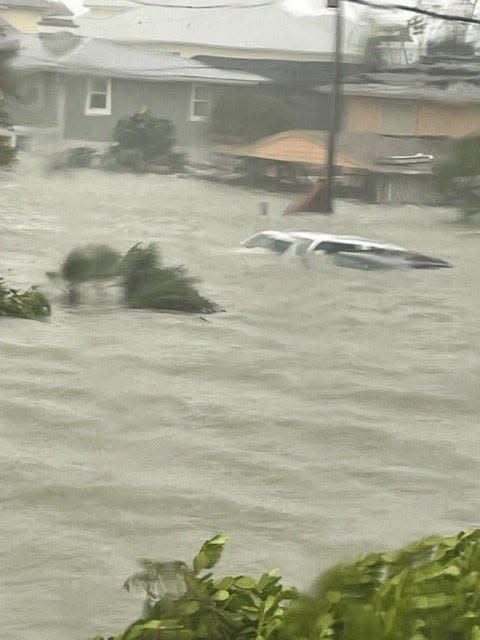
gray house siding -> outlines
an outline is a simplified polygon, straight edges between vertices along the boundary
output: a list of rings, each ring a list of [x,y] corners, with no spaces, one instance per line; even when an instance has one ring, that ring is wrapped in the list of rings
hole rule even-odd
[[[16,90],[20,93],[20,99],[8,98],[6,102],[6,108],[14,125],[29,127],[52,128],[57,126],[58,112],[58,105],[57,101],[58,95],[58,78],[55,74],[45,73],[18,74]],[[30,105],[23,101],[22,98],[33,98],[34,94],[28,95],[28,88],[32,88],[36,91],[37,99],[30,100]]]
[[[151,82],[119,79],[113,78],[111,82],[111,115],[86,115],[86,108],[88,81],[88,76],[71,76],[65,79],[66,102],[65,107],[65,138],[89,141],[109,141],[116,123],[120,118],[129,116],[146,105],[155,116],[171,120],[175,127],[178,147],[191,147],[202,146],[205,141],[208,123],[201,121],[191,121],[190,117],[192,82]]]

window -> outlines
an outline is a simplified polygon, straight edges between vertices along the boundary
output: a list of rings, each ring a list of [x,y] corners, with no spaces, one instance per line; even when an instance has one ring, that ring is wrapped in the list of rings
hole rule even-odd
[[[93,78],[88,81],[86,109],[86,115],[111,115],[111,80],[108,78]]]
[[[207,119],[210,114],[210,108],[211,98],[210,89],[208,86],[192,85],[191,103],[190,120],[195,121],[203,121]]]

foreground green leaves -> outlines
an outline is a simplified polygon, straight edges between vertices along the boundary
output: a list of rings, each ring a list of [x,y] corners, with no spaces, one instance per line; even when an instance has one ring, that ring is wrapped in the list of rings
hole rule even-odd
[[[124,587],[142,586],[147,594],[142,619],[135,622],[122,634],[111,640],[480,640],[480,528],[467,534],[462,532],[455,536],[432,536],[408,545],[396,552],[372,553],[352,563],[335,566],[320,577],[311,593],[302,595],[281,585],[277,570],[266,572],[258,579],[247,575],[231,576],[215,579],[212,573],[204,573],[213,568],[220,558],[226,541],[226,536],[216,536],[204,543],[190,566],[181,561],[167,562],[141,561],[142,570],[127,580]]]
[[[49,316],[51,312],[51,308],[50,303],[44,295],[37,291],[32,290],[24,292],[18,292],[17,290],[8,288],[5,284],[3,279],[0,277],[0,317],[8,316],[27,319],[40,319]]]
[[[281,586],[277,569],[265,573],[258,579],[247,575],[231,576],[215,579],[212,573],[204,572],[213,568],[220,559],[227,540],[226,536],[217,535],[204,543],[190,566],[180,561],[168,562],[140,561],[141,571],[129,578],[123,586],[129,590],[134,586],[142,586],[147,594],[142,619],[135,622],[122,634],[118,636],[118,640],[192,640],[196,639],[213,640],[274,640],[278,638],[286,605],[297,597],[297,591]]]
[[[309,640],[324,638],[348,640],[472,640],[478,636],[480,628],[480,529],[469,534],[461,533],[457,536],[431,536],[407,546],[397,552],[371,554],[352,564],[336,566],[320,578],[312,595],[304,596],[289,612],[284,631],[285,637]]]

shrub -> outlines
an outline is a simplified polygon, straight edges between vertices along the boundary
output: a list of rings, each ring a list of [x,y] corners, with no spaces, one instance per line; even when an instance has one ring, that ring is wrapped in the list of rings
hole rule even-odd
[[[118,276],[118,271],[121,257],[120,254],[108,246],[99,244],[90,244],[88,245],[80,246],[72,250],[67,256],[61,267],[61,275],[64,280],[71,284],[79,284],[83,282],[105,280]]]
[[[304,597],[289,610],[282,637],[306,640],[332,639],[336,640],[480,640],[480,529],[469,534],[461,533],[455,536],[432,536],[413,543],[394,553],[372,553],[354,563],[336,566],[320,578],[312,594]]]
[[[218,310],[217,304],[200,295],[193,285],[193,280],[188,277],[184,267],[161,267],[159,254],[154,244],[144,247],[140,244],[136,244],[127,253],[122,262],[121,268],[125,298],[128,307],[139,309],[148,309],[171,310],[189,312],[211,313]]]
[[[91,167],[95,153],[95,149],[88,147],[77,147],[53,154],[48,159],[48,169],[53,171],[54,170],[70,168],[84,168]]]
[[[32,290],[20,293],[17,290],[6,287],[3,278],[0,278],[0,316],[8,316],[29,319],[38,319],[46,317],[51,314],[51,308],[50,303],[44,295],[37,291]]]
[[[106,170],[113,171],[126,171],[139,174],[148,172],[148,163],[145,159],[141,150],[135,149],[127,149],[119,146],[115,146],[110,148],[107,154],[102,157],[101,162],[101,167]]]
[[[169,562],[141,561],[141,571],[129,578],[124,585],[125,589],[141,586],[146,592],[143,615],[114,640],[480,640],[480,528],[467,534],[462,532],[454,536],[431,536],[408,545],[396,552],[372,553],[352,563],[337,565],[322,575],[309,595],[303,595],[282,586],[276,569],[265,573],[258,580],[249,576],[229,576],[217,579],[207,572],[219,561],[226,540],[225,536],[216,536],[204,544],[190,566],[180,561]]]
[[[135,150],[141,153],[145,161],[149,162],[165,158],[171,151],[175,143],[175,133],[173,125],[169,120],[157,118],[152,115],[148,109],[144,109],[127,118],[120,119],[116,125],[113,134],[113,138],[118,144],[121,149]]]
[[[266,572],[258,580],[248,575],[231,576],[215,579],[210,571],[220,559],[227,537],[218,535],[204,543],[190,566],[180,561],[169,562],[141,561],[142,570],[127,580],[124,586],[128,591],[132,587],[140,586],[147,592],[142,618],[130,625],[124,633],[118,636],[118,640],[196,640],[276,640],[281,625],[286,603],[297,597],[297,591],[282,587],[277,570]]]

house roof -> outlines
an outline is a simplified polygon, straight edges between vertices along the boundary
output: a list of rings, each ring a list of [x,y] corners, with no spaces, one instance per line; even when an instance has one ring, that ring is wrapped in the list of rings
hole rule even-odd
[[[19,34],[20,51],[11,64],[17,69],[25,71],[52,71],[71,74],[87,74],[108,77],[139,79],[155,81],[203,81],[211,83],[254,85],[265,81],[261,76],[241,72],[215,69],[192,60],[186,60],[174,55],[158,55],[146,53],[135,49],[92,38],[84,38],[68,33],[52,33],[39,35]]]
[[[216,150],[220,154],[298,163],[317,166],[322,166],[326,164],[327,156],[326,133],[321,131],[288,130],[261,139],[247,145],[217,145]],[[345,168],[356,169],[364,168],[365,164],[344,154],[338,154],[337,164]]]
[[[129,8],[131,9],[138,6],[129,0],[84,0],[83,6],[87,8],[94,7],[100,7],[125,8]]]
[[[411,137],[398,137],[373,134],[359,134],[341,133],[338,137],[338,149],[336,164],[346,170],[365,170],[378,173],[431,173],[432,162],[420,162],[416,160],[409,164],[380,163],[381,159],[396,156],[412,156],[416,154],[432,155],[435,162],[444,159],[450,152],[451,141],[446,139]],[[324,131],[300,130],[289,130],[263,138],[253,143],[244,145],[217,145],[216,150],[219,154],[240,157],[248,157],[297,163],[313,166],[325,166],[327,159],[328,133]]]
[[[441,55],[428,55],[412,65],[390,68],[374,73],[364,73],[345,80],[343,90],[346,95],[356,95],[417,99],[450,103],[475,103],[480,102],[480,57],[472,55],[448,59]],[[330,92],[330,87],[321,86],[317,88],[319,92]]]
[[[49,5],[45,13],[45,16],[54,16],[56,17],[73,16],[74,14],[63,2],[57,1],[51,1],[47,3]]]
[[[46,0],[0,0],[0,7],[17,8],[36,9],[43,10],[48,9],[50,3]]]
[[[245,50],[251,52],[276,52],[278,56],[288,60],[292,55],[311,54],[320,59],[331,59],[334,46],[334,12],[326,8],[317,16],[294,15],[286,10],[280,2],[256,7],[251,1],[242,0],[227,8],[222,1],[219,7],[206,10],[199,8],[181,8],[182,0],[166,0],[167,6],[154,6],[154,0],[152,6],[138,6],[129,11],[101,19],[94,19],[87,15],[77,18],[81,33],[88,36],[105,38],[117,42],[172,43],[213,48]],[[353,57],[358,60],[358,21],[345,18],[345,42],[344,51],[346,60]],[[209,5],[220,2],[213,0]],[[147,0],[141,5],[147,5]]]
[[[17,50],[19,45],[18,38],[18,31],[9,23],[0,16],[0,52],[15,51]]]

